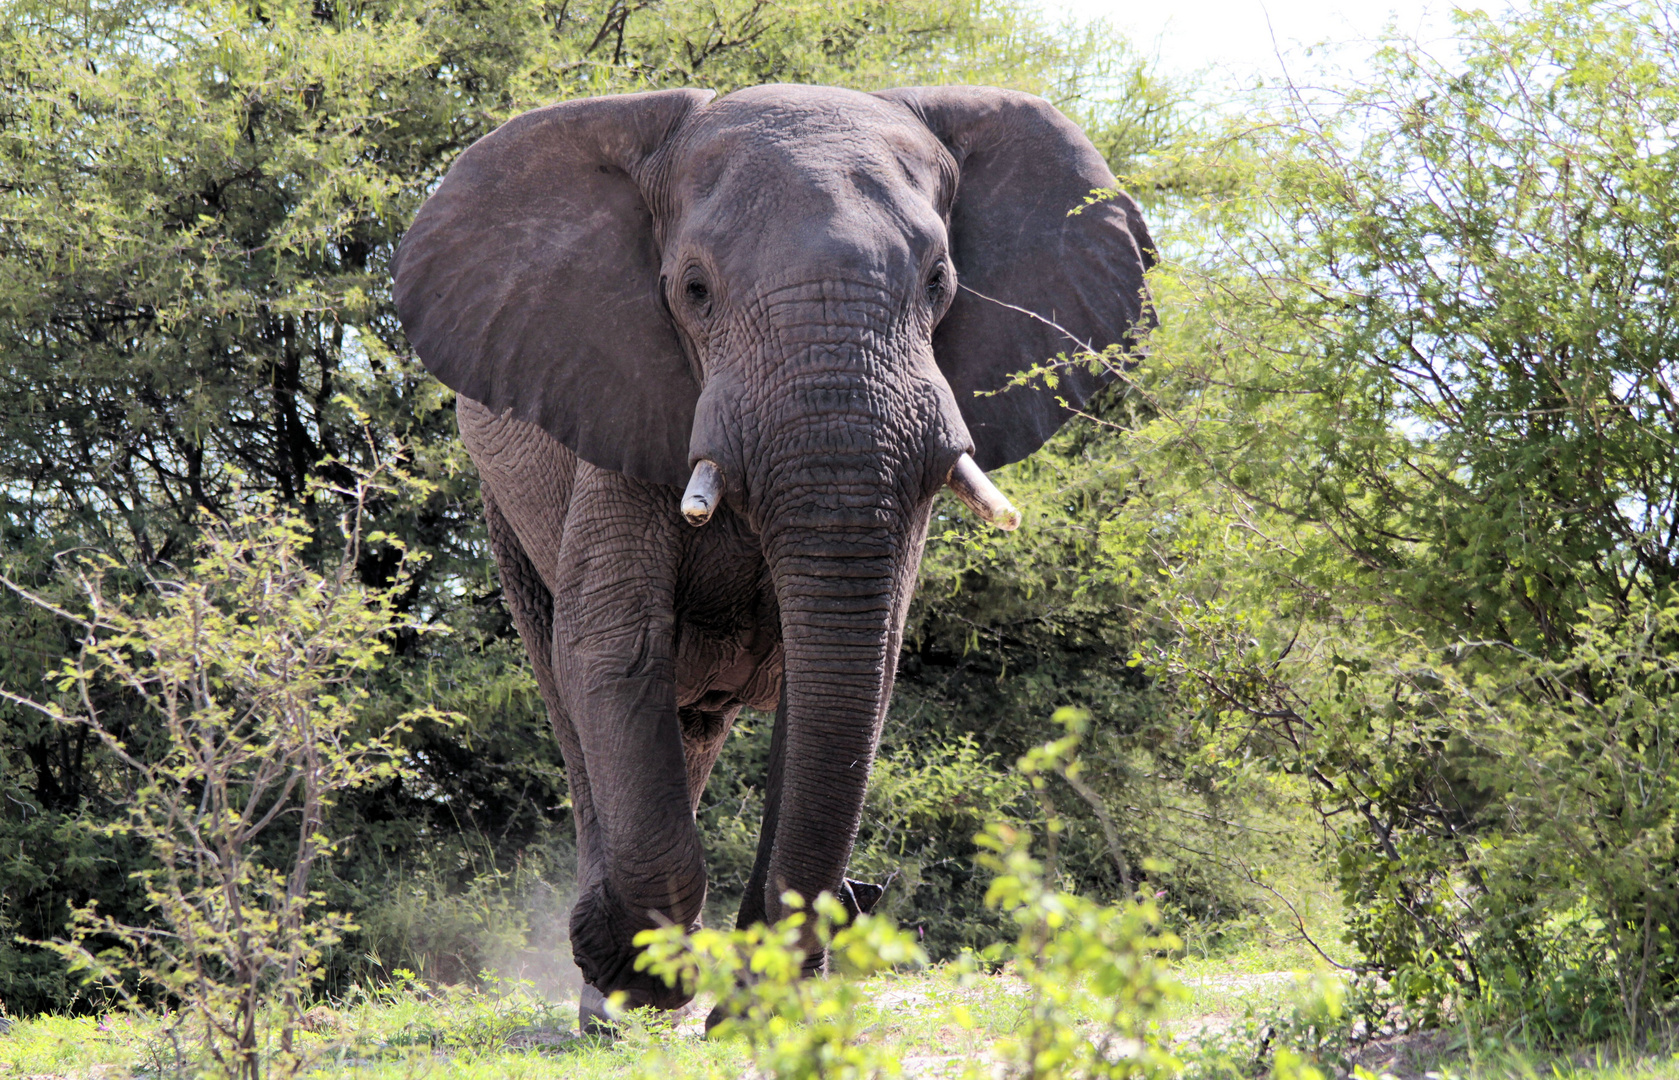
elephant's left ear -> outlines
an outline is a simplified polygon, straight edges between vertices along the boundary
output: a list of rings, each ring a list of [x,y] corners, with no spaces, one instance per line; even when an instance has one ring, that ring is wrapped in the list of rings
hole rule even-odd
[[[885,90],[879,96],[909,108],[949,150],[959,165],[959,179],[950,218],[950,241],[960,289],[933,336],[934,356],[956,396],[975,443],[975,461],[990,470],[1026,457],[1051,436],[1071,414],[1057,399],[1079,408],[1112,376],[1074,364],[1058,370],[1054,388],[1035,383],[985,397],[975,393],[1001,389],[1011,375],[1059,355],[1131,342],[1154,319],[1144,291],[1144,271],[1154,262],[1153,244],[1134,200],[1124,193],[1069,216],[1094,190],[1118,188],[1099,152],[1073,123],[1040,97],[992,88],[952,86]]]

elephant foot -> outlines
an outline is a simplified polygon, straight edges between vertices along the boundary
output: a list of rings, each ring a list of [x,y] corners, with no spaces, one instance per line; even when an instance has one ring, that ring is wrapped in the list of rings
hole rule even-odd
[[[706,1018],[704,1026],[705,1033],[709,1038],[714,1028],[726,1019],[731,1019],[734,1015],[730,1010],[726,1009],[724,1002],[720,1002],[711,1009]]]
[[[581,1035],[614,1038],[618,1035],[618,1029],[608,1014],[604,995],[592,985],[585,983],[582,987],[579,1002],[579,1031]]]
[[[615,1039],[621,1032],[618,1024],[608,1007],[607,995],[592,984],[586,983],[582,986],[579,999],[579,1034]],[[622,993],[622,1006],[626,1011],[649,1008],[667,1011],[683,1008],[691,1001],[691,995],[671,991],[660,982],[659,987],[666,992],[656,996],[639,987],[630,987],[617,992]]]
[[[604,1014],[604,996],[623,991],[625,1009],[650,1008],[672,1010],[686,1006],[693,996],[669,985],[651,972],[634,970],[640,950],[632,944],[635,934],[660,919],[673,922],[682,911],[655,913],[638,921],[604,884],[588,890],[575,905],[571,922],[571,943],[574,959],[583,977],[585,986],[602,1005],[596,1010]],[[697,916],[689,922],[690,930],[699,928]]]

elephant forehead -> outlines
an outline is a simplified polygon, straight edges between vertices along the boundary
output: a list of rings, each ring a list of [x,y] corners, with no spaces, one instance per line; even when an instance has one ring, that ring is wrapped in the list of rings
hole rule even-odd
[[[838,88],[798,86],[760,86],[738,91],[698,111],[672,169],[673,188],[681,200],[690,204],[723,193],[736,202],[753,193],[777,193],[787,200],[802,194],[815,201],[862,197],[875,201],[921,197],[944,207],[954,180],[955,164],[939,141],[900,106],[866,94]]]
[[[734,94],[696,123],[672,162],[669,189],[674,196],[665,230],[665,256],[671,266],[699,255],[717,272],[723,293],[741,299],[760,285],[838,274],[894,291],[915,276],[930,250],[944,244],[947,194],[954,189],[954,166],[944,167],[945,150],[907,110],[867,95],[805,87],[767,88]]]

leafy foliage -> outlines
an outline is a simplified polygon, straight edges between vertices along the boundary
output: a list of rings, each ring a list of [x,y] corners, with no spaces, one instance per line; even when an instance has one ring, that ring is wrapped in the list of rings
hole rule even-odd
[[[1202,167],[1231,176],[1205,213],[1205,254],[1181,260],[1157,282],[1167,319],[1136,385],[1156,415],[1124,440],[1156,462],[1114,523],[1148,587],[1154,630],[1141,653],[1192,723],[1211,774],[1238,778],[1270,756],[1306,782],[1352,912],[1352,940],[1425,1012],[1471,1009],[1544,1038],[1646,1032],[1679,995],[1670,940],[1677,897],[1667,748],[1672,738],[1671,623],[1679,501],[1676,481],[1672,235],[1679,231],[1676,38],[1658,6],[1555,2],[1501,20],[1465,15],[1461,62],[1445,65],[1398,41],[1380,54],[1378,81],[1335,104],[1294,99],[1260,131],[1208,147]]]
[[[994,874],[985,900],[1017,928],[1017,939],[991,946],[986,957],[1020,975],[1026,1003],[1014,1031],[996,1045],[995,1055],[1006,1076],[1059,1080],[1086,1077],[1146,1077],[1170,1075],[1177,1066],[1153,1021],[1180,990],[1167,974],[1162,954],[1177,945],[1172,936],[1157,934],[1158,913],[1152,904],[1127,901],[1109,906],[1048,886],[1044,865],[1030,855],[1030,836],[1004,825],[993,825],[980,842],[993,853],[983,861]],[[900,1075],[900,1049],[880,1038],[855,977],[928,961],[914,939],[883,916],[863,915],[848,924],[844,907],[825,892],[813,903],[814,915],[799,909],[777,924],[727,932],[666,927],[637,936],[644,950],[636,965],[690,991],[714,995],[726,1017],[716,1028],[718,1036],[742,1035],[752,1048],[755,1067],[766,1076],[794,1078]],[[803,977],[807,948],[825,948],[840,977]],[[979,978],[975,954],[967,953],[957,964],[967,980]],[[975,1062],[962,1075],[995,1075],[991,1064]],[[973,1017],[960,1005],[951,1018],[971,1029]],[[789,906],[803,909],[802,897],[788,893]],[[666,1065],[655,1057],[648,1073],[661,1073]]]
[[[992,958],[1007,958],[1027,986],[1030,999],[1027,1019],[1016,1037],[1003,1041],[998,1049],[1009,1075],[1054,1080],[1079,1077],[1129,1078],[1171,1075],[1179,1065],[1163,1045],[1151,1021],[1180,990],[1167,974],[1160,956],[1182,944],[1173,935],[1153,933],[1159,918],[1153,903],[1126,901],[1110,906],[1046,887],[1042,864],[1031,857],[1028,838],[1005,826],[994,826],[981,840],[992,853],[984,861],[997,873],[987,893],[987,904],[1004,910],[1019,929],[1012,945],[992,947]]]
[[[203,1055],[218,1074],[256,1080],[276,1036],[282,1060],[294,1065],[292,1037],[321,977],[323,953],[353,926],[343,913],[323,910],[314,870],[337,846],[327,832],[327,813],[340,794],[396,773],[395,729],[359,737],[357,713],[368,697],[365,678],[386,653],[402,578],[379,590],[361,584],[356,567],[362,548],[391,538],[361,531],[360,509],[383,476],[373,475],[350,489],[338,564],[322,575],[304,556],[314,540],[301,519],[262,500],[202,533],[202,553],[184,574],[130,593],[112,589],[110,560],[83,567],[78,576],[88,614],[79,616],[25,593],[26,598],[72,624],[82,637],[81,651],[54,673],[61,703],[35,702],[1,690],[14,704],[37,711],[64,728],[89,730],[130,777],[128,811],[102,831],[143,843],[153,863],[133,874],[154,917],[137,926],[88,904],[74,913],[70,940],[50,947],[133,1006],[150,999],[181,1010],[167,1034],[191,1040],[190,1056]],[[152,724],[135,724],[128,709],[106,714],[99,701],[133,699]]]
[[[852,979],[805,978],[804,969],[809,948],[823,948],[846,975],[864,975],[898,966],[926,964],[926,957],[910,935],[879,916],[863,915],[847,926],[847,911],[831,894],[821,893],[805,912],[803,898],[790,892],[784,899],[794,911],[773,926],[758,925],[730,932],[699,930],[690,935],[675,926],[640,933],[636,942],[644,947],[636,968],[651,971],[669,984],[716,997],[725,1017],[715,1029],[718,1037],[743,1036],[751,1047],[756,1068],[766,1076],[799,1080],[816,1077],[862,1077],[898,1074],[895,1048],[867,1035],[868,1026],[858,1010],[865,997]],[[655,1060],[648,1074],[661,1071]]]
[[[1301,798],[1289,779],[1256,767],[1236,775],[1207,767],[1202,733],[1142,660],[1156,626],[1149,610],[1155,591],[1141,529],[1154,512],[1172,516],[1157,499],[1152,398],[1124,383],[1083,422],[1071,424],[1038,453],[996,477],[1027,515],[1021,531],[1005,536],[970,518],[953,501],[937,510],[883,745],[884,753],[950,761],[960,732],[1000,766],[1017,762],[1060,731],[1052,718],[1083,714],[1078,740],[1083,772],[1034,785],[1015,781],[1006,792],[970,780],[970,791],[1004,794],[975,825],[997,821],[1038,831],[1056,819],[1062,826],[1054,872],[1068,890],[1126,900],[1146,884],[1164,903],[1173,925],[1226,927],[1258,912],[1263,891],[1252,882],[1268,863],[1305,862],[1292,809]],[[941,845],[942,865],[923,856],[907,895],[893,912],[983,911],[984,878],[968,869],[980,851],[967,843],[974,827],[966,820],[926,830],[929,837],[961,838]],[[969,916],[965,925],[928,939],[935,956],[949,957],[963,946],[979,948],[1009,929],[1001,922]],[[860,850],[871,854],[872,806]],[[1200,189],[1201,179],[1185,175],[1177,182]]]

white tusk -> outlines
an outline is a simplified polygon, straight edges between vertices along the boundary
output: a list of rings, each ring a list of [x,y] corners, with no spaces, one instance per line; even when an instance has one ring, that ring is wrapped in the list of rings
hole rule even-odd
[[[720,468],[713,462],[702,458],[695,466],[681,502],[682,513],[691,525],[698,527],[706,524],[721,501],[723,478]]]
[[[1006,531],[1012,531],[1020,525],[1023,516],[996,487],[968,454],[964,453],[958,460],[947,479],[947,484],[961,501],[980,518]]]

